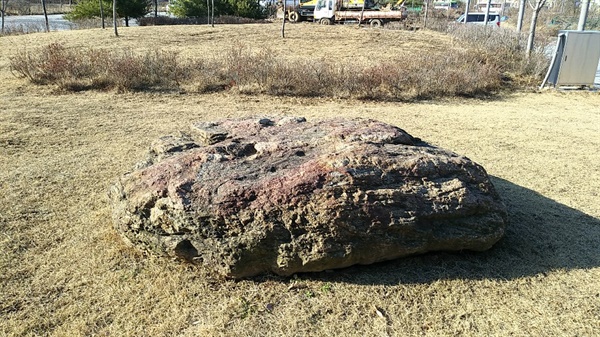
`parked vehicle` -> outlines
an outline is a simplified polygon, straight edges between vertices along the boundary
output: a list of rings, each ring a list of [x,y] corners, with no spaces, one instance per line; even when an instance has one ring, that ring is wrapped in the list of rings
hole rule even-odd
[[[502,13],[506,10],[511,7],[510,2],[509,2],[502,0],[492,0],[490,4],[490,10],[489,8],[490,13],[493,13],[498,14]],[[480,12],[485,12],[487,9],[487,0],[480,0],[476,3],[475,8]]]
[[[407,11],[405,7],[401,6],[388,9],[380,9],[376,8],[361,10],[347,10],[343,5],[343,0],[318,0],[314,12],[314,20],[320,24],[329,25],[335,23],[341,23],[351,21],[363,21],[371,25],[371,27],[381,27],[386,23],[392,21],[400,21],[406,19],[407,15]]]
[[[447,10],[452,9],[458,9],[459,6],[458,1],[454,0],[440,0],[432,2],[435,9],[443,9]]]
[[[474,24],[485,25],[485,13],[476,12],[476,13],[467,13],[467,19],[466,24]],[[500,14],[493,13],[489,13],[488,18],[488,24],[497,26],[498,27],[500,26],[501,18]],[[465,20],[465,14],[463,14],[455,21],[462,24]]]
[[[293,5],[289,6],[286,10],[286,17],[292,22],[296,22],[312,20],[313,18],[315,7],[318,0],[294,0]],[[376,5],[373,0],[340,0],[340,6],[345,10],[362,10],[363,5],[365,9],[370,9],[375,7]],[[289,0],[287,1],[289,4]]]

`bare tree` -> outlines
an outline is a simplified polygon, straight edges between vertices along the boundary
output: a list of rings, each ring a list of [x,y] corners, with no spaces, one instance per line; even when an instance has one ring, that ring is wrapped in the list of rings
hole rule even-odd
[[[214,9],[215,7],[214,0],[211,0],[211,5],[212,3],[211,10],[211,26],[214,27]]]
[[[48,32],[49,32],[49,24],[46,5],[46,0],[41,0],[42,7],[45,21],[45,31]]]
[[[117,0],[113,0],[113,19],[114,33],[117,38],[118,36],[117,19]]]
[[[283,20],[281,30],[281,34],[282,38],[285,38],[285,31],[286,13],[286,0],[283,0],[284,4],[283,5]]]
[[[529,56],[530,55],[533,48],[536,26],[539,13],[544,6],[546,2],[546,0],[537,0],[535,4],[531,6],[533,10],[530,28],[526,51],[527,56]]]
[[[157,18],[158,16],[158,0],[154,0],[154,17]]]
[[[101,21],[102,29],[105,29],[105,19],[103,7],[103,1],[101,0],[99,0],[100,12],[101,17]]]
[[[1,22],[1,33],[4,34],[5,28],[5,20],[4,22],[6,7],[8,0],[1,0],[0,8]]]
[[[470,5],[471,5],[470,0],[466,0],[465,9],[464,18],[463,23],[467,23],[468,16]]]

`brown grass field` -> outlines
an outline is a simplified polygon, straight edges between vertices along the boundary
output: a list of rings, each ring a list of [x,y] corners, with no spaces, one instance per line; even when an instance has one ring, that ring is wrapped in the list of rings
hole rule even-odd
[[[287,25],[286,40],[279,37],[280,24],[122,28],[117,39],[109,28],[0,37],[0,336],[592,336],[600,334],[600,95],[596,92],[534,91],[503,93],[489,99],[448,99],[410,103],[243,95],[232,91],[211,94],[146,92],[140,93],[98,92],[58,93],[51,87],[33,85],[11,75],[8,58],[17,50],[58,42],[73,48],[92,47],[177,50],[183,55],[202,57],[239,42],[253,48],[269,47],[293,58],[327,57],[346,62],[389,59],[400,53],[424,54],[431,50],[458,48],[449,37],[436,33],[361,29],[339,26]],[[107,191],[111,182],[141,160],[152,139],[186,129],[192,121],[249,116],[300,115],[312,120],[338,116],[372,118],[394,124],[431,143],[467,156],[486,167],[508,208],[510,221],[505,238],[486,253],[433,253],[394,261],[287,278],[268,276],[243,281],[221,280],[202,269],[162,257],[146,256],[125,245],[113,229]]]

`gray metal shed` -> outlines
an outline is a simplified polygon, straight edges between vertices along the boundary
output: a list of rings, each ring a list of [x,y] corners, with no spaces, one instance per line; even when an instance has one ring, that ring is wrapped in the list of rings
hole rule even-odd
[[[546,83],[550,83],[556,86],[593,86],[600,61],[600,31],[580,31],[566,30],[564,31],[559,31],[556,49],[547,74],[539,89],[544,87]]]

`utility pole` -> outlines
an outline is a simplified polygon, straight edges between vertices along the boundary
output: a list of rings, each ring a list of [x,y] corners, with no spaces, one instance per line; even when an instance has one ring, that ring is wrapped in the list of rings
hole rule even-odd
[[[590,0],[583,0],[582,4],[581,2],[581,7],[579,20],[577,30],[580,31],[584,31],[590,4]]]
[[[425,6],[425,10],[424,19],[423,28],[427,28],[428,14],[428,10],[429,0],[425,0],[424,4]]]
[[[526,2],[525,0],[520,0],[519,5],[519,10],[518,14],[517,25],[516,29],[518,33],[520,33],[522,29],[524,13],[525,12]]]
[[[487,0],[485,16],[484,17],[484,25],[486,28],[488,24],[489,14],[491,4],[491,0]]]

